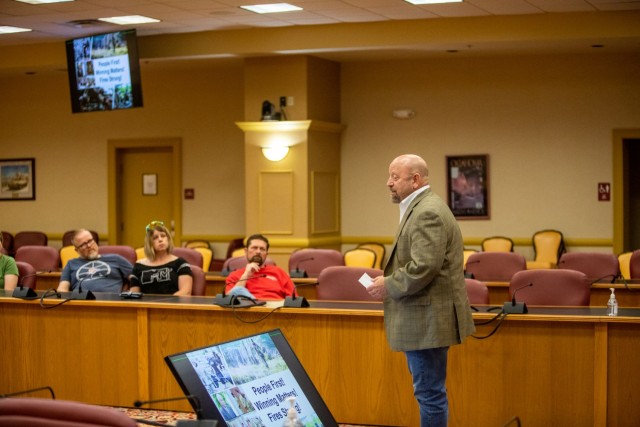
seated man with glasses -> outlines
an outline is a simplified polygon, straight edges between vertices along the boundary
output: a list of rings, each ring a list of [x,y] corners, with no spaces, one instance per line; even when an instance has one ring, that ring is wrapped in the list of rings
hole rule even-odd
[[[248,263],[244,269],[239,269],[230,273],[226,280],[225,294],[247,296],[254,299],[265,300],[278,300],[285,299],[286,296],[291,296],[294,290],[294,286],[287,272],[280,268],[274,265],[264,265],[267,258],[269,246],[269,242],[266,237],[260,234],[255,234],[250,236],[247,240],[245,251]]]
[[[80,229],[75,232],[72,242],[80,257],[69,260],[62,272],[57,292],[67,292],[75,290],[80,283],[84,291],[119,293],[123,290],[123,283],[128,283],[128,278],[132,271],[132,265],[122,256],[115,254],[100,255],[98,246],[94,240],[91,232],[85,229]]]

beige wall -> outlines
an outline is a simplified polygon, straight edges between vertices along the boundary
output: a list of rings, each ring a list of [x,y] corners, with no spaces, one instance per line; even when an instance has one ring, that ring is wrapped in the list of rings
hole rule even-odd
[[[640,56],[595,54],[586,56],[544,56],[417,60],[413,61],[351,62],[341,64],[341,121],[345,126],[341,152],[342,234],[348,240],[373,237],[392,239],[397,221],[397,206],[391,204],[385,187],[387,163],[398,154],[412,151],[424,156],[430,164],[433,188],[445,198],[445,156],[456,154],[490,154],[491,220],[460,221],[465,238],[502,234],[527,239],[535,230],[551,227],[561,229],[567,237],[577,239],[612,239],[612,203],[597,201],[597,182],[612,182],[611,130],[640,127]],[[12,232],[33,228],[55,234],[82,225],[107,233],[107,140],[122,138],[176,137],[183,138],[184,188],[195,188],[196,199],[183,201],[183,234],[221,236],[244,235],[244,145],[242,131],[233,123],[244,118],[243,67],[241,60],[204,60],[175,63],[168,60],[142,63],[145,107],[136,110],[71,115],[65,72],[0,78],[0,144],[3,158],[35,157],[37,169],[37,201],[1,202],[0,227]],[[393,108],[414,108],[417,117],[402,122],[391,117]]]

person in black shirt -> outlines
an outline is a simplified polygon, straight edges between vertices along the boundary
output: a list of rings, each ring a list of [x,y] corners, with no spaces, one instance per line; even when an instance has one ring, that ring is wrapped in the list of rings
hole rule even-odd
[[[161,221],[153,221],[146,226],[146,232],[144,250],[146,258],[139,260],[134,266],[130,277],[131,291],[155,294],[171,294],[180,296],[191,295],[192,285],[192,277],[191,268],[187,261],[172,254],[174,246],[170,232]]]

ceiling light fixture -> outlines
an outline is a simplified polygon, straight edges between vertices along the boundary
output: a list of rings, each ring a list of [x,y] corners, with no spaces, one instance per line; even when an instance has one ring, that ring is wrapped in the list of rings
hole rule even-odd
[[[461,3],[464,1],[462,0],[404,0],[407,2],[416,5],[432,4],[453,3]]]
[[[270,13],[278,13],[282,12],[299,11],[304,9],[287,3],[274,3],[272,4],[266,4],[254,5],[240,6],[240,8],[261,14]]]
[[[6,34],[23,32],[27,32],[32,31],[31,29],[9,26],[0,26],[0,34]]]
[[[99,21],[107,22],[120,25],[129,25],[151,23],[160,22],[160,20],[144,16],[138,15],[131,15],[129,16],[122,16],[102,18],[98,18]]]
[[[289,146],[280,146],[278,147],[263,147],[262,150],[264,157],[271,161],[276,162],[281,160],[285,158],[289,151]]]
[[[73,0],[17,0],[15,1],[31,4],[44,4],[53,3],[66,2],[75,1]]]

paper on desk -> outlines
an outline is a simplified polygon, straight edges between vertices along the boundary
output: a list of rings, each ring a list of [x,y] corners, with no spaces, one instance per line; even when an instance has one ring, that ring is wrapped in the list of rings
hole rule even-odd
[[[373,283],[373,279],[365,272],[359,279],[359,282],[366,288],[368,288]]]

